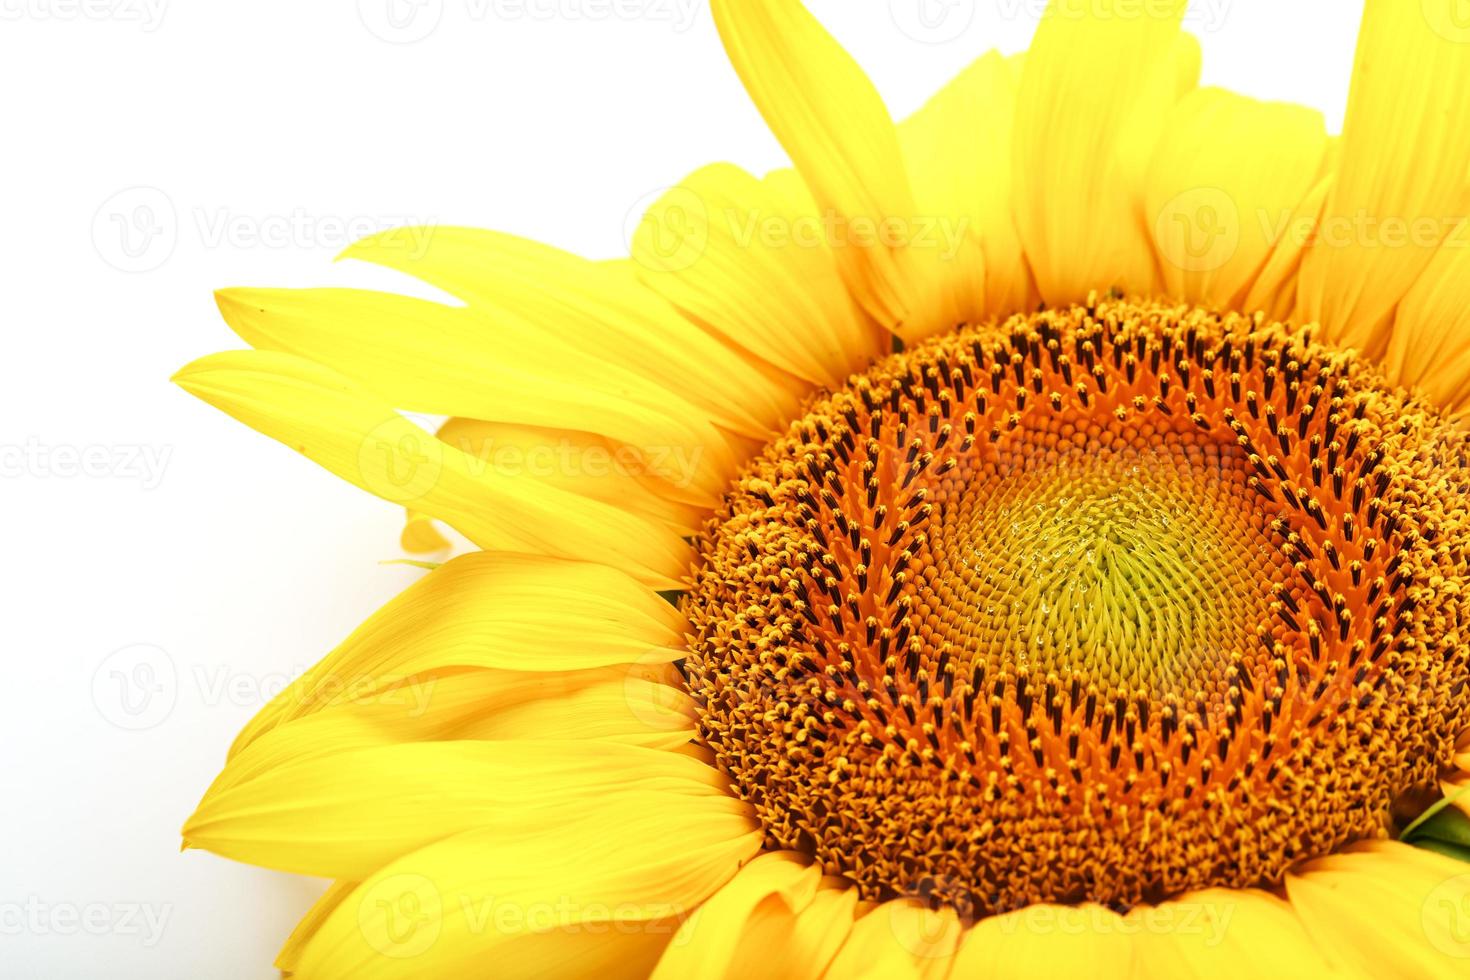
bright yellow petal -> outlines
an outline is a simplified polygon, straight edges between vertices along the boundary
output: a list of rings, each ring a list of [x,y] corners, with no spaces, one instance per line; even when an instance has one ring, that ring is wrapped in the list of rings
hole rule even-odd
[[[900,141],[921,214],[950,216],[953,222],[936,230],[958,240],[957,271],[975,277],[966,291],[969,297],[983,296],[983,303],[964,311],[968,318],[978,320],[1033,309],[1038,299],[1012,213],[1011,154],[1016,97],[1024,56],[1005,58],[993,51],[978,59],[899,126]],[[971,261],[977,248],[982,261]]]
[[[1272,230],[1288,219],[1318,178],[1328,140],[1319,112],[1290,104],[1262,102],[1219,89],[1206,88],[1187,93],[1169,113],[1164,134],[1148,170],[1145,212],[1159,257],[1164,287],[1169,296],[1224,309],[1240,302],[1266,264],[1274,245]]]
[[[1435,254],[1420,277],[1412,285],[1397,310],[1383,366],[1391,381],[1419,389],[1429,400],[1450,413],[1460,414],[1470,408],[1470,221],[1462,222]]]
[[[954,977],[1002,980],[1006,978],[1051,975],[1061,976],[1134,977],[1137,951],[1133,935],[1122,916],[1101,906],[1092,904],[1077,906],[1034,905],[1017,911],[980,919],[966,935],[955,959]]]
[[[921,978],[939,980],[949,975],[956,951],[964,935],[963,925],[952,910],[931,910],[912,900],[895,900],[874,907],[856,920],[850,934],[825,975],[829,978]]]
[[[653,974],[654,980],[700,980],[750,975],[737,967],[736,960],[750,941],[748,932],[761,928],[770,917],[793,923],[797,913],[811,902],[821,881],[821,872],[805,859],[788,852],[763,853],[752,860],[683,924]],[[789,961],[785,949],[767,946],[763,951],[761,975],[770,975]]]
[[[952,275],[967,275],[935,242],[932,221],[946,216],[922,214],[916,206],[891,117],[868,77],[798,0],[716,0],[711,8],[728,55],[752,99],[810,189],[824,218],[832,218],[832,244],[847,287],[874,319],[905,337],[923,336],[961,320],[947,282]]]
[[[625,573],[604,565],[506,553],[481,552],[464,555],[435,569],[369,617],[344,642],[267,705],[243,730],[232,748],[232,754],[275,725],[431,671],[469,667],[525,672],[578,670],[620,664],[657,665],[682,657],[685,620],[677,610]]]
[[[680,455],[676,447],[654,452],[612,441],[584,431],[549,429],[476,419],[452,418],[439,428],[438,439],[466,454],[477,465],[507,476],[532,479],[663,523],[684,536],[691,536],[701,526],[715,500],[699,492],[694,484],[703,462],[698,454]],[[704,506],[687,502],[692,497]]]
[[[1264,265],[1251,284],[1240,309],[1252,312],[1263,311],[1269,319],[1281,321],[1288,319],[1295,309],[1301,263],[1313,240],[1333,178],[1330,161],[1327,173],[1320,177],[1295,208],[1272,223],[1268,236],[1272,243]],[[1330,143],[1327,155],[1329,161],[1336,156]]]
[[[229,326],[255,348],[295,354],[332,368],[401,409],[430,414],[471,417],[525,425],[578,430],[594,426],[597,434],[669,459],[676,454],[703,464],[693,474],[668,471],[669,479],[695,480],[709,494],[719,493],[723,473],[735,463],[725,439],[693,404],[634,373],[539,332],[537,326],[505,316],[493,322],[479,311],[385,293],[348,289],[231,289],[218,292],[217,303]]]
[[[688,797],[678,805],[653,809],[627,794],[593,804],[584,820],[547,830],[528,825],[508,830],[474,830],[405,856],[366,880],[329,915],[302,948],[297,968],[304,977],[362,980],[432,976],[473,976],[488,970],[505,978],[561,976],[646,977],[680,925],[759,848],[760,834],[748,814],[732,811],[728,800]]]
[[[1329,338],[1375,357],[1384,353],[1394,309],[1431,260],[1440,243],[1470,211],[1470,46],[1441,29],[1454,14],[1456,0],[1368,0],[1360,30],[1352,85],[1343,130],[1340,168],[1328,197],[1317,242],[1304,257],[1298,295],[1298,318],[1320,322]]]
[[[1185,0],[1139,5],[1129,0],[1053,0],[1044,14],[1026,59],[1017,99],[1013,156],[1017,226],[1041,295],[1049,305],[1083,301],[1090,291],[1154,292],[1157,279],[1150,233],[1143,219],[1145,174],[1169,111],[1197,67],[1198,47],[1179,31]]]
[[[433,525],[433,517],[407,507],[405,515],[405,524],[400,536],[400,543],[404,550],[412,554],[431,554],[450,548],[449,540]]]
[[[527,824],[547,829],[582,815],[616,795],[631,795],[651,809],[683,806],[690,799],[713,798],[734,814],[740,806],[725,796],[726,781],[714,769],[686,755],[602,741],[502,740],[394,743],[313,756],[275,766],[245,781],[211,788],[182,830],[188,845],[261,866],[317,876],[362,879],[400,855],[462,831],[480,828],[511,834]]]
[[[465,301],[487,326],[478,345],[496,356],[507,346],[536,346],[559,351],[560,360],[578,352],[605,365],[643,378],[703,410],[711,420],[747,435],[762,437],[781,422],[789,404],[788,394],[770,383],[733,352],[687,319],[618,266],[593,262],[552,247],[501,233],[471,228],[434,227],[418,238],[392,231],[362,239],[343,251],[342,257],[374,262],[420,278]]]
[[[577,671],[527,672],[475,668],[428,671],[399,679],[378,674],[343,683],[342,689],[321,689],[318,702],[294,706],[299,714],[268,729],[233,753],[209,792],[221,792],[284,766],[351,750],[408,742],[459,739],[598,739],[669,750],[683,746],[694,735],[695,711],[676,669],[668,664],[643,666],[624,665]]]
[[[339,476],[375,494],[446,521],[482,547],[605,561],[619,566],[660,587],[675,587],[689,563],[689,549],[671,532],[619,508],[524,479],[507,476],[477,466],[461,452],[443,444],[395,412],[387,403],[330,369],[300,357],[268,351],[234,351],[204,357],[180,370],[174,380],[188,391],[252,427],[292,447]]]
[[[643,280],[687,315],[775,366],[810,383],[834,386],[878,352],[877,334],[847,292],[837,272],[834,254],[822,235],[815,201],[790,200],[775,181],[760,181],[730,164],[716,164],[692,173],[652,205],[641,220],[631,248]]]
[[[1298,916],[1323,953],[1345,969],[1371,977],[1420,977],[1464,975],[1470,954],[1470,867],[1462,862],[1398,842],[1380,841],[1365,844],[1312,862],[1287,877],[1285,890]]]
[[[1215,888],[1195,891],[1156,905],[1144,906],[1130,911],[1125,920],[1133,935],[1137,951],[1137,969],[1139,976],[1161,980],[1216,977],[1220,975],[1326,977],[1341,976],[1307,933],[1291,905],[1276,896],[1260,890]]]

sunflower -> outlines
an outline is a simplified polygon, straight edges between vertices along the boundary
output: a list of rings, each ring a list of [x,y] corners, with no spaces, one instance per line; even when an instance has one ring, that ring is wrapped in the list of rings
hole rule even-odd
[[[450,227],[367,238],[344,254],[419,277],[455,303],[352,290],[224,290],[219,309],[252,350],[206,356],[178,373],[182,387],[408,512],[403,545],[416,553],[445,547],[438,520],[480,549],[435,565],[255,717],[184,830],[185,846],[333,882],[280,952],[280,969],[304,976],[917,976],[1316,974],[1431,977],[1470,967],[1470,825],[1453,799],[1470,783],[1470,439],[1458,416],[1470,406],[1469,43],[1446,1],[1367,3],[1343,134],[1330,138],[1316,112],[1197,86],[1199,55],[1176,1],[1053,3],[1024,56],[984,55],[912,117],[896,125],[863,72],[794,0],[723,0],[712,9],[733,66],[795,166],[760,177],[715,164],[668,191],[643,215],[627,259],[597,263],[502,234]],[[447,417],[433,436],[400,412]]]

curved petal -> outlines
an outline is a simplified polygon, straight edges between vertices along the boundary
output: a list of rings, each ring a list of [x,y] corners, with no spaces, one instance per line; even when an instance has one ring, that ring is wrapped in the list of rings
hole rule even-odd
[[[1044,14],[1026,59],[1017,98],[1013,160],[1017,227],[1043,300],[1054,306],[1085,300],[1089,292],[1117,288],[1129,293],[1153,294],[1157,277],[1149,234],[1142,217],[1145,172],[1170,110],[1184,88],[1192,87],[1198,67],[1198,46],[1179,31],[1185,0],[1141,5],[1124,0],[1053,0]]]
[[[1328,141],[1320,113],[1292,104],[1262,102],[1219,89],[1205,87],[1186,94],[1168,114],[1165,131],[1148,170],[1145,213],[1159,257],[1165,291],[1171,296],[1217,308],[1232,307],[1242,300],[1271,255],[1273,229],[1300,204],[1317,180]]]
[[[478,346],[498,355],[508,344],[545,346],[563,360],[580,352],[605,365],[640,377],[702,409],[711,420],[747,436],[762,437],[781,421],[790,399],[777,385],[772,385],[731,350],[682,317],[662,299],[616,266],[590,261],[552,247],[501,233],[473,228],[435,227],[415,236],[392,231],[364,238],[345,249],[341,257],[373,262],[416,276],[463,300],[490,327],[481,334]]]
[[[798,0],[714,0],[712,12],[729,57],[757,108],[796,166],[825,217],[832,217],[832,241],[842,275],[851,293],[876,320],[904,337],[923,336],[964,319],[948,283],[952,276],[969,274],[932,242],[933,221],[945,216],[922,214],[916,206],[891,117],[868,77]]]
[[[1291,906],[1275,895],[1257,889],[1213,889],[1197,890],[1162,903],[1133,910],[1125,920],[1134,933],[1139,975],[1164,980],[1214,977],[1226,972],[1250,976],[1294,976],[1329,977],[1342,975],[1309,935]]]
[[[518,554],[482,552],[463,555],[435,569],[374,613],[339,646],[263,708],[240,734],[230,752],[237,753],[262,733],[290,719],[397,684],[426,671],[471,667],[523,672],[578,670],[620,664],[653,665],[672,662],[683,655],[684,618],[677,610],[626,574],[607,566]]]
[[[1294,910],[1321,950],[1345,969],[1368,976],[1424,977],[1461,975],[1470,956],[1470,867],[1459,861],[1397,842],[1378,841],[1317,860],[1287,876],[1286,889]]]
[[[1383,366],[1391,381],[1419,389],[1425,397],[1449,413],[1460,414],[1470,408],[1470,221],[1460,223],[1433,256],[1425,270],[1409,289],[1396,312]]]
[[[557,339],[538,335],[536,325],[507,316],[491,323],[481,312],[387,293],[348,289],[231,289],[217,293],[218,306],[231,328],[255,348],[294,354],[325,365],[376,393],[396,408],[437,415],[464,416],[525,425],[571,429],[595,426],[598,435],[651,452],[674,449],[705,464],[693,474],[668,473],[669,478],[694,479],[711,495],[722,489],[721,476],[734,462],[726,441],[702,412],[691,403],[627,369]]]
[[[618,508],[528,480],[509,477],[476,467],[464,454],[433,439],[372,394],[324,366],[293,355],[264,351],[235,351],[207,356],[179,370],[174,379],[180,386],[250,426],[294,448],[337,475],[385,499],[409,504],[454,526],[481,547],[548,554],[566,558],[590,558],[613,563],[660,587],[675,587],[689,562],[689,548],[670,531]]]
[[[953,976],[968,978],[1004,978],[1039,975],[1117,977],[1133,977],[1138,953],[1133,937],[1122,916],[1099,905],[1064,906],[1037,904],[1017,911],[983,918],[966,934],[955,959]]]
[[[911,899],[901,899],[884,903],[868,910],[856,920],[848,937],[826,974],[828,978],[888,977],[942,980],[949,975],[965,931],[962,923],[951,909],[932,910]]]
[[[683,807],[690,799],[715,798],[733,812],[744,812],[724,794],[725,781],[716,770],[689,756],[609,742],[538,740],[490,741],[465,740],[378,745],[283,762],[246,780],[213,786],[183,828],[186,845],[257,865],[304,874],[359,880],[400,855],[462,831],[481,829],[513,834],[522,826],[533,825],[547,831],[623,794],[651,809]]]
[[[841,282],[833,252],[823,236],[817,207],[803,187],[784,188],[775,180],[760,181],[731,164],[715,164],[694,172],[656,201],[643,217],[633,239],[632,254],[644,282],[693,319],[782,370],[815,385],[836,385],[879,351],[878,335]]]
[[[1328,338],[1377,358],[1384,351],[1394,308],[1432,259],[1436,249],[1470,211],[1470,45],[1442,30],[1452,15],[1453,0],[1406,3],[1396,0],[1368,0],[1360,30],[1353,78],[1343,130],[1340,168],[1326,204],[1316,245],[1305,255],[1300,276],[1298,318],[1320,322]]]
[[[762,853],[746,865],[681,926],[652,976],[654,980],[676,980],[748,976],[752,965],[765,976],[784,965],[789,976],[793,965],[788,948],[767,945],[760,949],[751,949],[753,932],[772,931],[773,919],[789,924],[810,904],[821,881],[821,871],[793,852]]]
[[[1033,309],[1039,299],[1015,224],[1012,207],[1013,186],[1011,153],[1016,96],[1024,58],[991,52],[979,58],[899,126],[899,137],[921,213],[948,216],[953,222],[937,230],[957,243],[956,266],[975,280],[964,289],[966,298],[983,297],[983,301],[964,309],[967,319],[981,320]]]
[[[300,951],[296,969],[307,977],[364,979],[472,975],[492,962],[497,977],[577,976],[645,977],[682,923],[758,849],[761,836],[747,812],[732,812],[729,800],[689,797],[678,806],[652,807],[627,794],[600,802],[584,820],[548,829],[525,825],[506,831],[472,830],[400,858],[370,877],[330,912]]]

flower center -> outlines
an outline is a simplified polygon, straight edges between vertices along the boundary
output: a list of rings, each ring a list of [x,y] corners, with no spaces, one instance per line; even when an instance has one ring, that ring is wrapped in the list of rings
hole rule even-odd
[[[973,915],[1041,901],[1135,903],[1197,886],[1275,884],[1293,862],[1387,830],[1394,800],[1433,781],[1470,718],[1470,612],[1467,436],[1417,400],[1388,386],[1362,361],[1278,324],[1178,307],[1115,302],[1014,318],[1003,326],[961,329],[891,357],[824,397],[747,468],[706,530],[685,607],[694,631],[686,666],[706,745],[763,822],[770,847],[801,849],[875,899],[916,893]]]

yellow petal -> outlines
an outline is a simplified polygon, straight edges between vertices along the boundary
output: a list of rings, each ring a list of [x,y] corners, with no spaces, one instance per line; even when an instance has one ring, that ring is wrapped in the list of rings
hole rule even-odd
[[[351,750],[415,741],[463,739],[602,739],[661,749],[676,749],[687,743],[694,733],[695,710],[676,669],[670,665],[625,666],[554,672],[525,672],[475,668],[428,671],[397,680],[381,675],[364,677],[340,690],[321,691],[320,702],[295,706],[300,713],[251,739],[231,756],[209,791],[219,792],[258,777],[278,767]]]
[[[1317,243],[1304,257],[1299,286],[1298,317],[1320,322],[1329,338],[1375,357],[1385,350],[1394,309],[1433,257],[1438,246],[1470,211],[1470,47],[1444,30],[1456,8],[1456,0],[1368,0],[1363,17],[1343,133],[1340,167],[1326,203]]]
[[[760,835],[749,815],[730,811],[729,801],[689,797],[676,806],[650,808],[627,794],[595,804],[583,821],[546,830],[527,825],[508,831],[470,831],[400,858],[365,881],[328,916],[302,948],[297,968],[304,977],[367,980],[431,976],[472,976],[490,969],[498,977],[594,976],[599,977],[646,977],[684,919],[733,875],[740,863],[759,850]]]
[[[813,384],[835,385],[878,352],[877,335],[842,285],[832,251],[822,235],[816,204],[800,188],[805,200],[791,200],[778,183],[759,180],[729,164],[716,164],[694,172],[656,201],[643,216],[631,245],[644,282],[689,316],[780,369]]]
[[[680,807],[686,799],[711,798],[731,813],[744,812],[724,794],[727,781],[714,769],[686,755],[602,741],[515,740],[511,741],[460,740],[379,745],[302,758],[263,771],[248,780],[211,788],[182,829],[187,844],[238,860],[286,871],[328,877],[362,879],[403,853],[465,830],[484,828],[512,834],[526,824],[548,829],[584,814],[615,795],[632,795],[648,808]]]
[[[1336,156],[1330,143],[1325,164],[1327,170],[1292,210],[1273,222],[1269,231],[1270,249],[1264,265],[1251,284],[1240,308],[1252,312],[1262,311],[1272,320],[1287,320],[1296,308],[1299,274],[1303,258],[1312,244],[1333,179],[1330,161]]]
[[[1242,299],[1266,264],[1274,243],[1271,231],[1290,216],[1317,181],[1328,138],[1319,112],[1290,104],[1262,102],[1219,89],[1206,88],[1187,93],[1169,113],[1164,134],[1149,166],[1145,210],[1159,257],[1165,291],[1171,296],[1218,308],[1232,307]]]
[[[1398,842],[1380,841],[1365,844],[1312,862],[1286,877],[1286,892],[1298,916],[1323,953],[1345,970],[1372,977],[1421,977],[1463,975],[1470,956],[1470,865]]]
[[[464,453],[440,443],[368,391],[326,367],[300,357],[268,351],[234,351],[205,357],[181,369],[174,379],[188,391],[247,424],[297,450],[339,476],[375,494],[446,521],[482,547],[605,561],[629,570],[650,583],[666,588],[675,586],[689,562],[688,548],[671,532],[619,508],[540,484],[475,467]]]
[[[1338,975],[1306,931],[1291,906],[1275,895],[1256,889],[1215,889],[1195,891],[1156,905],[1144,906],[1130,911],[1124,923],[1132,932],[1138,952],[1137,969],[1140,976],[1168,980],[1190,977],[1207,978],[1223,975],[1328,977]]]
[[[230,327],[253,347],[294,354],[328,366],[378,394],[395,407],[428,414],[462,416],[553,428],[583,429],[591,427],[608,438],[652,452],[677,449],[684,457],[726,468],[733,464],[726,442],[698,408],[645,378],[557,339],[539,334],[537,326],[505,316],[493,322],[480,311],[379,292],[349,289],[230,289],[217,292],[217,304]],[[704,468],[693,475],[709,493],[719,492],[719,475]],[[690,474],[669,473],[670,478],[690,479]]]
[[[786,852],[765,853],[755,857],[683,924],[654,971],[653,980],[735,977],[750,975],[737,968],[736,960],[750,943],[748,933],[762,927],[767,919],[779,918],[790,924],[814,897],[821,879],[821,871],[799,856]],[[767,975],[790,961],[784,948],[778,957],[773,946],[764,949],[762,974]]]
[[[1470,222],[1462,222],[1436,253],[1405,296],[1395,316],[1383,366],[1391,381],[1420,390],[1431,402],[1456,415],[1470,409]]]
[[[728,55],[752,99],[810,189],[824,219],[832,218],[832,243],[846,287],[874,319],[905,337],[923,336],[962,319],[944,282],[954,265],[933,242],[933,221],[945,216],[924,214],[916,208],[891,116],[863,71],[797,0],[716,0],[711,8]]]
[[[418,238],[392,231],[362,239],[345,250],[341,256],[376,263],[416,276],[462,299],[488,326],[479,344],[494,354],[506,346],[535,345],[558,351],[561,358],[578,351],[608,366],[639,376],[702,409],[710,419],[747,435],[761,437],[780,424],[789,404],[787,396],[734,354],[619,267],[593,262],[552,247],[501,233],[470,228],[434,227]]]
[[[876,906],[856,920],[848,937],[826,974],[830,978],[886,977],[939,978],[947,976],[953,964],[954,955],[964,935],[964,928],[952,909],[932,910],[911,899],[892,901]]]
[[[664,523],[683,536],[693,536],[718,499],[698,491],[694,484],[702,461],[697,454],[681,455],[677,447],[652,452],[577,430],[549,429],[476,419],[452,418],[439,428],[438,439],[468,455],[473,464],[509,477],[527,478]],[[681,474],[671,480],[662,474]],[[692,496],[700,505],[687,502]],[[734,477],[733,468],[725,478]]]
[[[1013,153],[1017,226],[1042,298],[1051,306],[1084,300],[1089,292],[1115,288],[1132,293],[1155,292],[1156,275],[1150,235],[1142,218],[1145,173],[1168,112],[1197,62],[1197,46],[1179,31],[1185,0],[1139,5],[1129,0],[1053,0],[1044,14],[1026,59],[1017,99]]]
[[[433,520],[429,515],[407,508],[405,516],[405,524],[400,536],[400,543],[404,550],[412,554],[431,554],[450,548],[450,543],[433,524]]]
[[[1134,977],[1137,952],[1133,934],[1122,916],[1099,905],[1062,906],[1038,904],[1013,912],[980,919],[966,935],[955,959],[954,976],[969,978],[1003,978],[1050,975],[1063,976]]]
[[[672,662],[683,655],[682,632],[687,625],[677,610],[626,574],[604,565],[517,554],[482,552],[463,555],[435,569],[369,617],[344,642],[267,705],[242,731],[231,751],[237,752],[266,730],[286,720],[405,681],[421,673],[452,668],[475,667],[527,672],[576,670],[620,664],[648,665]]]
[[[939,231],[959,238],[960,248],[955,257],[956,272],[975,277],[966,290],[966,299],[983,296],[983,301],[964,310],[967,319],[978,320],[1035,308],[1038,298],[1012,214],[1011,158],[1016,95],[1024,56],[1004,58],[995,51],[979,58],[899,126],[900,140],[920,213],[952,217],[952,223]],[[972,259],[977,248],[981,260]]]
[[[324,893],[312,906],[299,922],[278,953],[275,962],[276,967],[288,976],[295,972],[303,946],[329,916],[359,885],[355,881],[338,881],[332,883]]]

